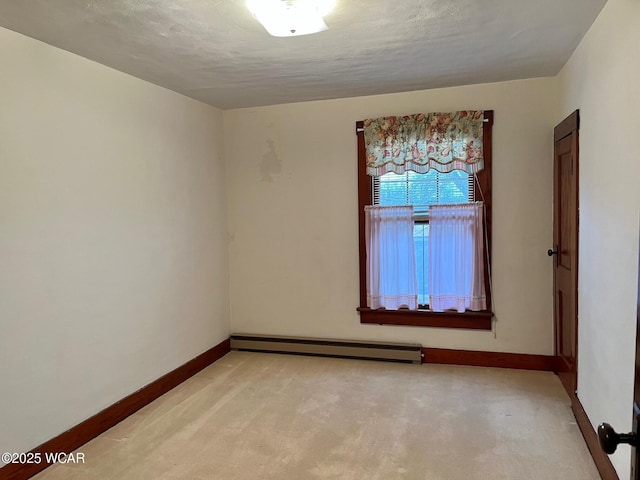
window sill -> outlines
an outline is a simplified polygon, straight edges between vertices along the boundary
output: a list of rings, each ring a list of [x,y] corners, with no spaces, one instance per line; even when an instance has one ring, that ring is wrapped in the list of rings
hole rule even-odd
[[[389,310],[381,309],[373,310],[366,307],[358,307],[357,310],[360,314],[360,322],[366,324],[419,326],[428,327],[435,327],[461,329],[491,330],[493,313],[489,311],[474,312],[468,311],[463,313],[451,312],[434,312],[426,310]]]

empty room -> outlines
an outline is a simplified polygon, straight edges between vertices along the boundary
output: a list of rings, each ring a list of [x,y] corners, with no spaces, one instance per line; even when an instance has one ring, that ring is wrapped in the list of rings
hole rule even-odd
[[[640,161],[632,144],[640,131],[640,3],[636,0],[408,0],[399,2],[351,0],[0,0],[0,479],[193,479],[640,480],[635,440],[640,403],[639,299]]]

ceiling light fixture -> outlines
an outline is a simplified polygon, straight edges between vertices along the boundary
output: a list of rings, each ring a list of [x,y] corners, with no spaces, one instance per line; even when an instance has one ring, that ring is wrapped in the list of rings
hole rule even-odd
[[[264,27],[270,35],[280,37],[304,35],[323,31],[327,29],[323,17],[332,10],[335,5],[335,0],[247,0],[247,6],[254,16]]]

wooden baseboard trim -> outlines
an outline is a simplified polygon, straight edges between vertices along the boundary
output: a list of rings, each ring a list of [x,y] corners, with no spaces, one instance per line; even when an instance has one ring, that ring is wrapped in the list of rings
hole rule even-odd
[[[609,457],[600,447],[597,434],[580,401],[575,395],[571,395],[572,407],[573,412],[588,448],[599,472],[602,480],[620,480],[615,469],[612,464]]]
[[[33,449],[30,453],[40,453],[43,458],[46,452],[63,452],[70,453],[107,430],[216,361],[222,357],[230,351],[230,338],[226,340],[128,396],[117,402],[65,432]],[[11,480],[23,480],[31,477],[49,466],[42,457],[42,463],[38,464],[9,464],[0,469],[0,478]]]
[[[547,371],[554,371],[556,357],[552,356],[525,354],[475,351],[433,348],[423,348],[423,363],[449,364],[458,365],[490,367]]]

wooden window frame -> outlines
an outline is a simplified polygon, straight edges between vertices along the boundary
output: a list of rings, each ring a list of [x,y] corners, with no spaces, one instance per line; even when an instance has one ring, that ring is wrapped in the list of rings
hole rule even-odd
[[[492,330],[492,316],[490,269],[489,260],[491,256],[492,207],[492,142],[493,110],[484,110],[484,117],[485,121],[483,128],[484,169],[476,174],[479,188],[484,196],[484,200],[486,208],[486,242],[488,247],[484,254],[485,276],[485,290],[487,294],[487,310],[476,312],[468,311],[461,313],[451,311],[443,312],[435,312],[428,310],[410,310],[406,309],[394,310],[377,309],[373,310],[367,307],[366,296],[366,254],[364,206],[372,204],[372,185],[371,178],[366,172],[366,157],[363,126],[362,120],[356,123],[358,159],[358,207],[359,229],[359,265],[360,305],[357,309],[360,315],[360,322],[367,324],[377,324],[470,329],[479,330]],[[481,200],[483,195],[475,195],[477,200]]]

